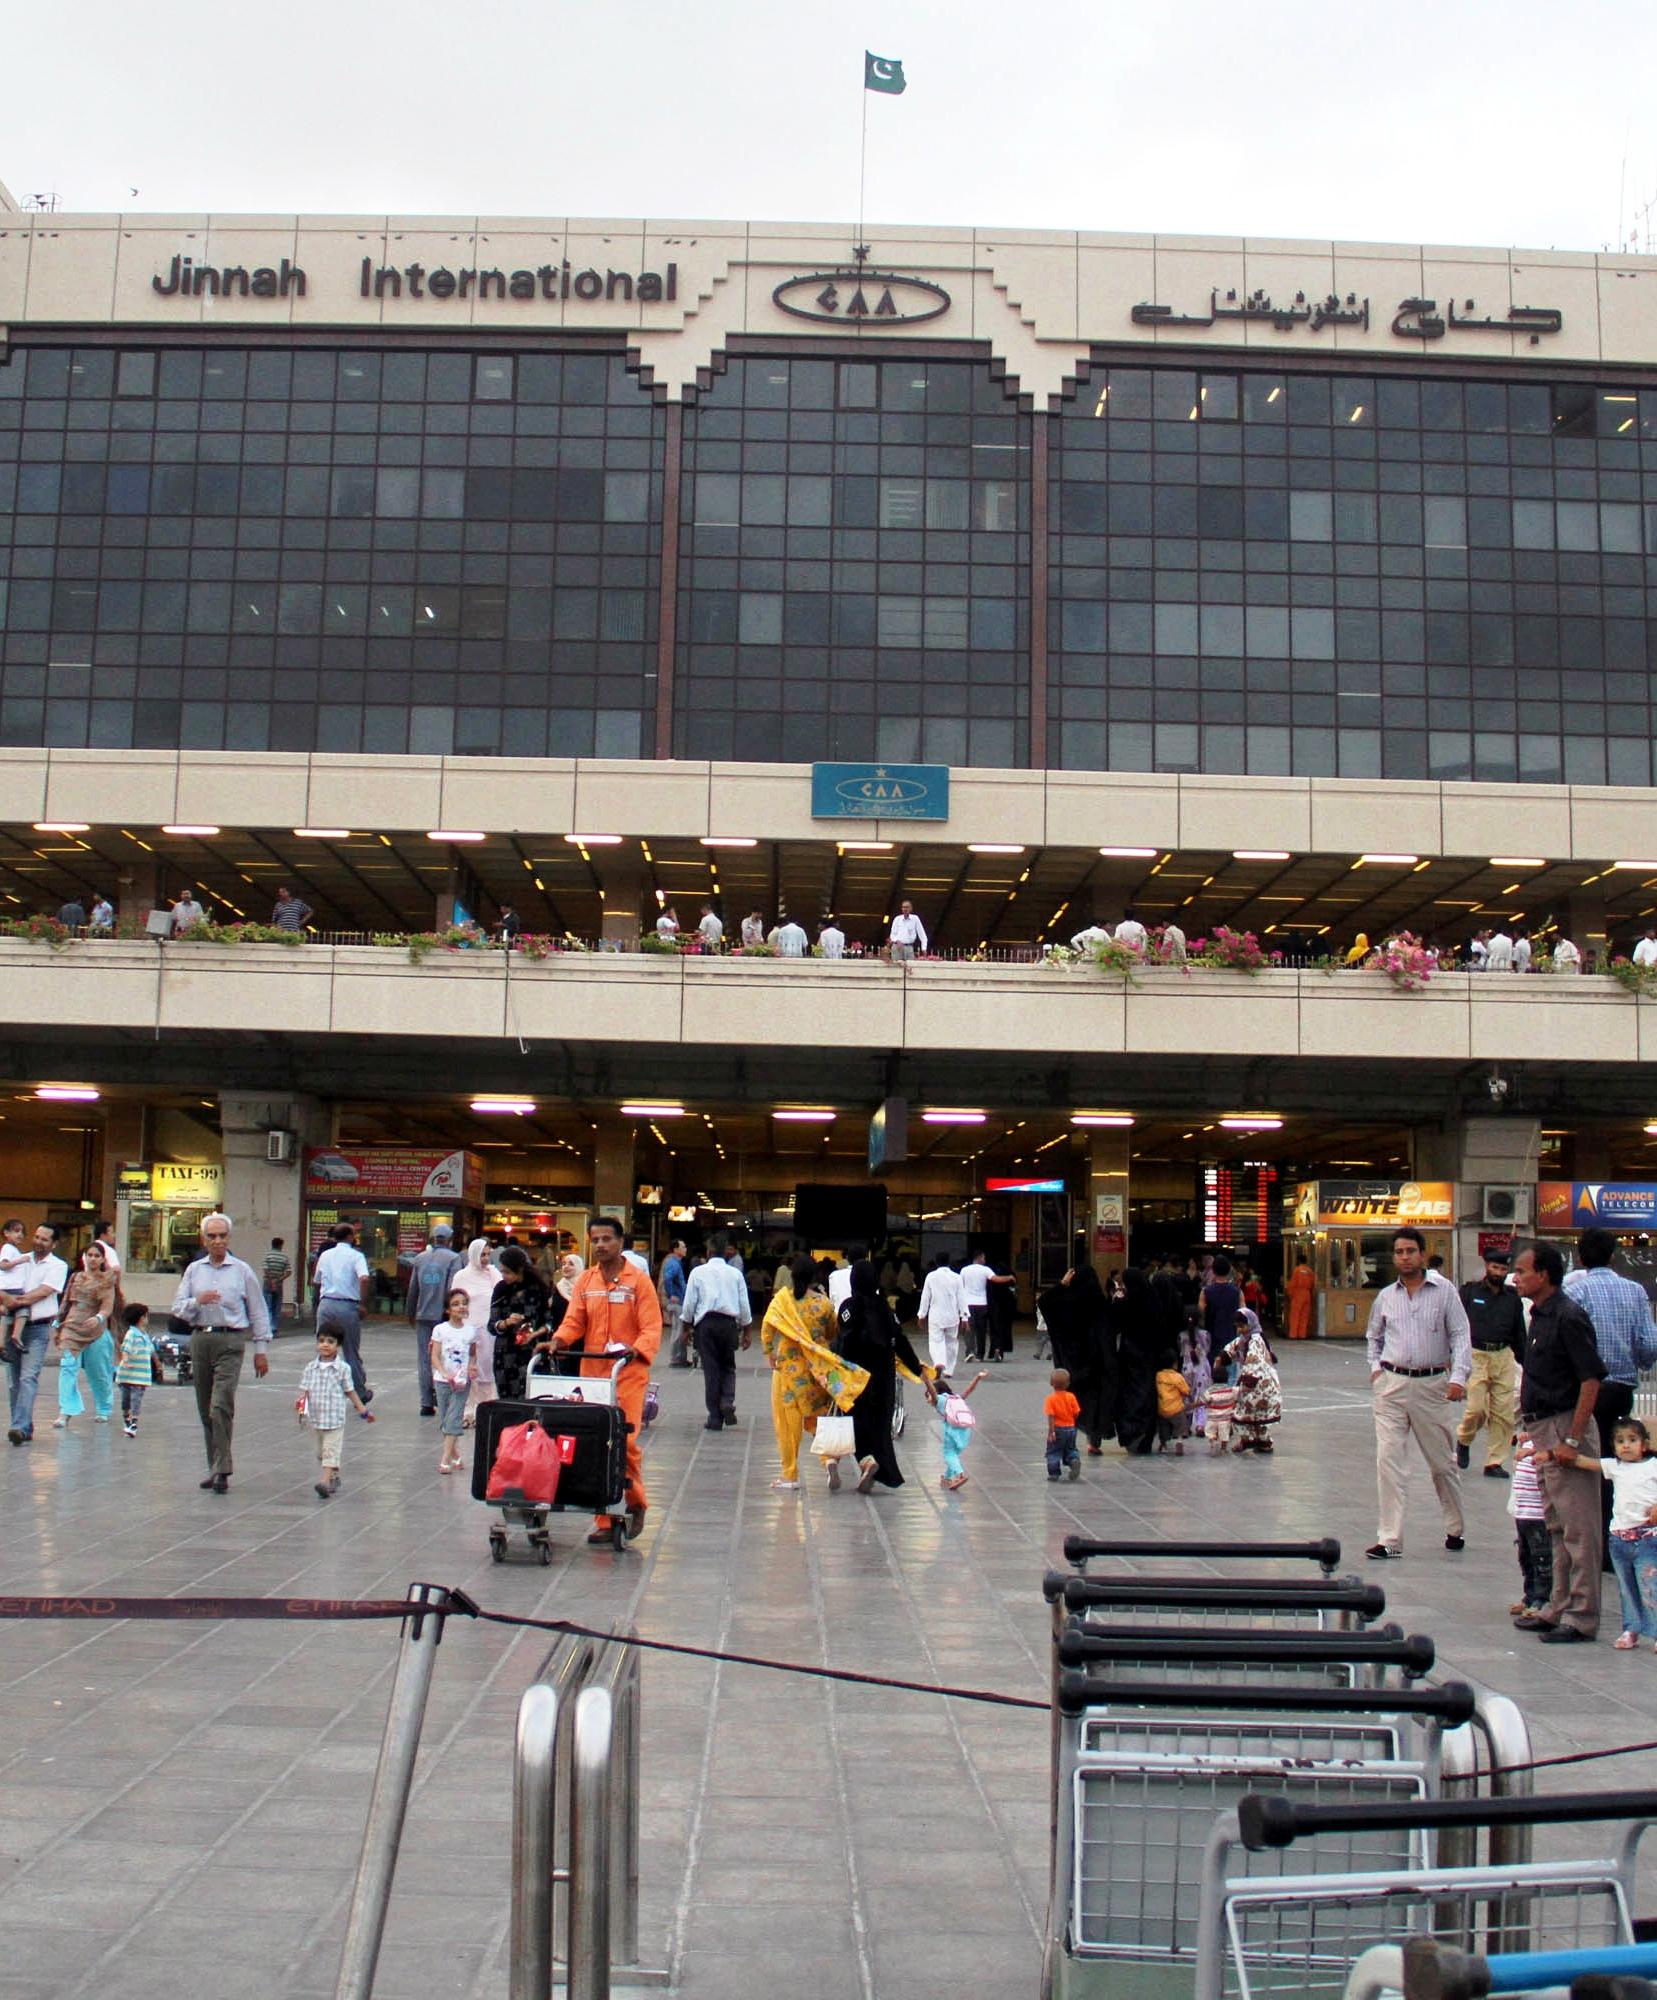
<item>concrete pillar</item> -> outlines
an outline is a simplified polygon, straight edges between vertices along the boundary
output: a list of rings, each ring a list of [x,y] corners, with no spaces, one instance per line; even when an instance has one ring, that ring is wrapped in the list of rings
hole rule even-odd
[[[153,857],[140,854],[131,859],[124,859],[114,886],[114,897],[118,919],[134,919],[141,925],[158,903],[160,886],[158,865]]]
[[[1417,1128],[1414,1152],[1416,1177],[1420,1180],[1446,1180],[1455,1183],[1455,1266],[1450,1275],[1459,1283],[1481,1272],[1477,1238],[1487,1226],[1483,1221],[1483,1189],[1492,1184],[1535,1189],[1541,1143],[1540,1121],[1520,1115],[1466,1118],[1441,1127]],[[1522,1224],[1515,1232],[1521,1237],[1531,1232]]]
[[[143,1104],[118,1101],[105,1106],[101,1171],[98,1195],[98,1210],[101,1217],[115,1218],[116,1174],[120,1166],[146,1162],[146,1108]]]
[[[631,1215],[635,1190],[634,1169],[635,1126],[633,1120],[615,1117],[600,1117],[594,1139],[594,1166],[593,1177],[595,1213],[612,1215],[627,1223]]]
[[[1128,1262],[1129,1169],[1131,1134],[1127,1129],[1089,1128],[1086,1149],[1087,1175],[1086,1225],[1090,1258],[1102,1279],[1110,1270],[1123,1268]]]
[[[640,932],[654,925],[657,912],[648,889],[642,856],[629,847],[592,850],[600,875],[602,899],[601,938],[615,948],[635,949]],[[680,911],[681,921],[688,929],[695,922]]]
[[[220,1091],[219,1098],[224,1176],[224,1210],[234,1223],[232,1250],[257,1268],[272,1236],[282,1236],[296,1269],[303,1268],[302,1205],[302,1157],[305,1147],[333,1144],[336,1120],[334,1107],[312,1097],[297,1094]],[[295,1134],[289,1160],[278,1163],[268,1159],[268,1133],[275,1128]]]

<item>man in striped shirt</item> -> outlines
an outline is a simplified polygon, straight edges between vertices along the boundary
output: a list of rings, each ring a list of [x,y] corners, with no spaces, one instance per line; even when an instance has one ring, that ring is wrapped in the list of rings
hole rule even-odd
[[[1606,1373],[1599,1386],[1594,1415],[1603,1449],[1609,1446],[1615,1423],[1632,1412],[1639,1373],[1657,1364],[1657,1330],[1654,1326],[1651,1303],[1642,1286],[1611,1269],[1618,1242],[1611,1229],[1592,1228],[1580,1233],[1577,1248],[1579,1268],[1566,1273],[1563,1290],[1588,1315]],[[1602,1570],[1610,1574],[1609,1527],[1613,1488],[1610,1480],[1600,1481]]]
[[[1472,1370],[1472,1345],[1468,1317],[1455,1288],[1447,1278],[1426,1268],[1425,1237],[1414,1227],[1400,1227],[1392,1240],[1396,1281],[1378,1292],[1366,1332],[1376,1433],[1379,1515],[1378,1540],[1365,1553],[1373,1561],[1401,1558],[1406,1482],[1405,1442],[1413,1438],[1430,1471],[1444,1519],[1446,1551],[1458,1554],[1466,1544],[1455,1448],[1454,1420]]]

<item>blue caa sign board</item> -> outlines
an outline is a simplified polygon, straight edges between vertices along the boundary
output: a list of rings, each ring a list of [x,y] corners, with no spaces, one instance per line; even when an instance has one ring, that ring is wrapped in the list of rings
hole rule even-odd
[[[906,765],[882,763],[817,763],[812,766],[812,817],[821,818],[947,820],[949,803],[949,767],[940,765]]]

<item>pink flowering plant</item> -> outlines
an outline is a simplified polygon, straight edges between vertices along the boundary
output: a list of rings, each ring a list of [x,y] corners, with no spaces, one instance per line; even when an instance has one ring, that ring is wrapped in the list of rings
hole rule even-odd
[[[1113,938],[1106,938],[1093,943],[1089,952],[1092,963],[1101,971],[1121,977],[1129,984],[1137,984],[1137,975],[1146,963],[1146,955],[1132,944]]]
[[[1280,954],[1268,954],[1253,931],[1238,931],[1222,924],[1216,926],[1210,938],[1195,940],[1189,947],[1190,956],[1207,965],[1255,976],[1280,962]]]
[[[1366,966],[1384,972],[1394,986],[1403,991],[1419,990],[1427,985],[1438,964],[1436,953],[1413,934],[1406,931],[1389,938],[1365,960]]]

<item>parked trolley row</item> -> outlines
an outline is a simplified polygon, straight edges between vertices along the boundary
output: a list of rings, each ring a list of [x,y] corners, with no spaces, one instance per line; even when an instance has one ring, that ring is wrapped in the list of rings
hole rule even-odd
[[[1470,1682],[1436,1678],[1433,1640],[1383,1622],[1384,1592],[1338,1573],[1339,1543],[1108,1542],[1068,1537],[1066,1569],[1043,1580],[1052,1615],[1051,1890],[1043,2000],[1262,2000],[1292,1993],[1304,2000],[1389,2000],[1473,2000],[1487,1992],[1604,1991],[1604,1977],[1657,1976],[1657,1949],[1636,1944],[1632,1896],[1636,1852],[1657,1793],[1530,1798],[1528,1732],[1514,1702]],[[1532,1860],[1532,1826],[1622,1820],[1597,1860]]]

